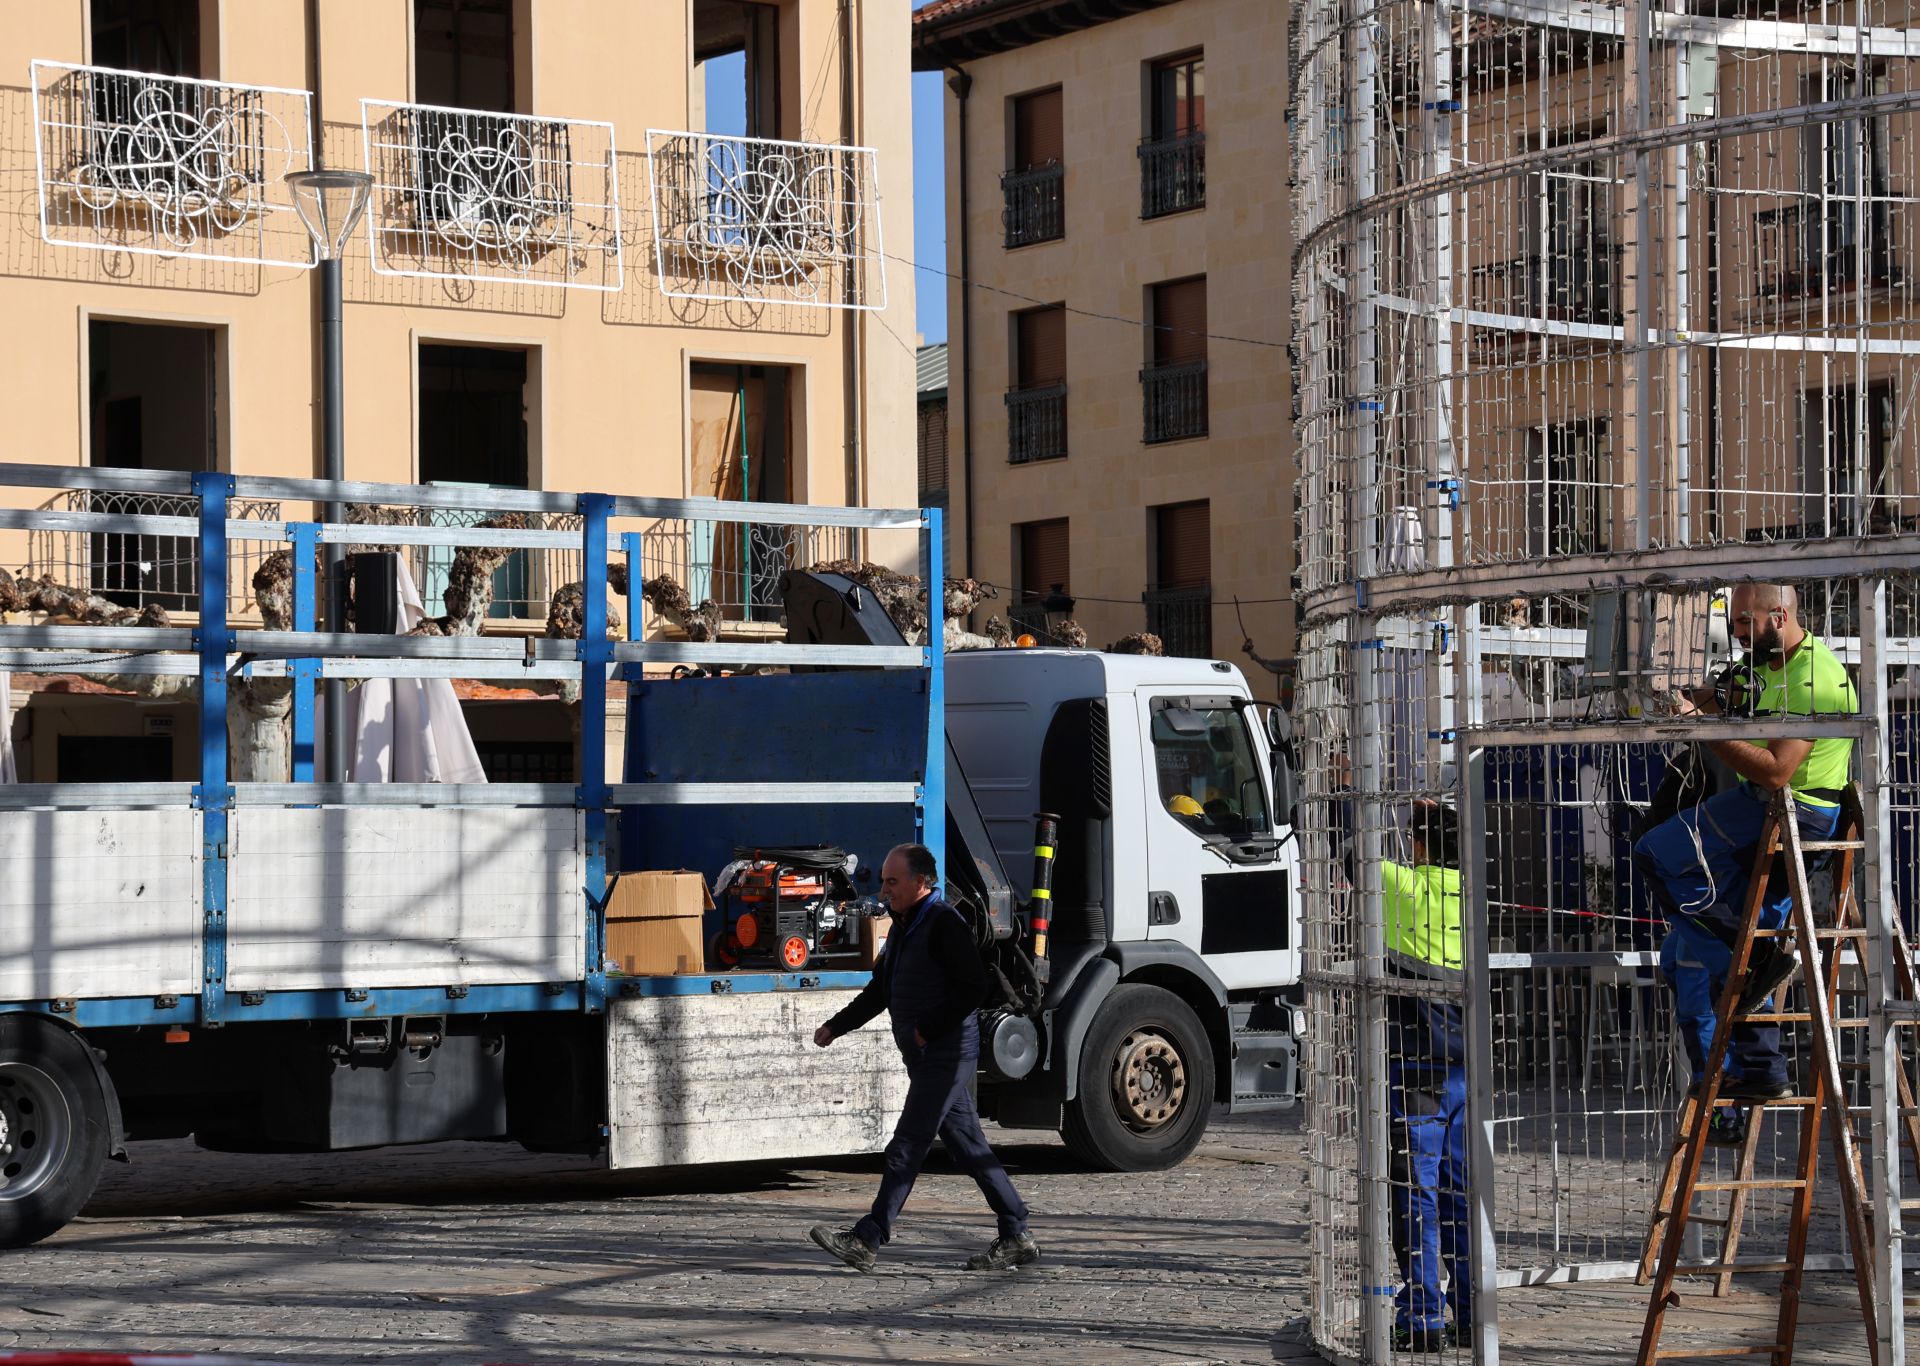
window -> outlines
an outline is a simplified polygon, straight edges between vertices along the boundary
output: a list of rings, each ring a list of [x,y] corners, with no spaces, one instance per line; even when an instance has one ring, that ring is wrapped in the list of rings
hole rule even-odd
[[[1061,238],[1064,234],[1064,170],[1063,89],[1057,87],[1016,97],[1011,101],[1009,121],[1009,168],[1003,177],[1005,245],[1010,248]]]
[[[1147,133],[1139,149],[1142,179],[1142,218],[1153,218],[1202,206],[1205,201],[1205,121],[1204,68],[1201,54],[1196,52],[1161,60],[1151,65],[1148,72]]]
[[[414,0],[414,65],[415,103],[467,110],[512,114],[518,107],[515,0]]]
[[[697,362],[690,367],[689,388],[691,496],[733,500],[787,502],[793,498],[793,407],[798,375],[784,366]],[[790,527],[739,523],[688,522],[681,564],[667,570],[685,585],[694,603],[711,597],[727,619],[777,620],[781,610],[780,578],[809,548]],[[844,558],[851,547],[819,547],[812,560]]]
[[[1204,658],[1211,656],[1211,591],[1210,506],[1204,500],[1157,507],[1150,510],[1150,531],[1153,578],[1143,597],[1148,631],[1160,637],[1169,656]]]
[[[693,11],[694,91],[704,113],[694,124],[704,131],[723,136],[774,139],[782,138],[782,79],[779,6],[754,0],[696,0]]]
[[[1207,305],[1205,276],[1153,286],[1149,292],[1150,336],[1150,363],[1141,373],[1143,405],[1143,441],[1150,443],[1206,436],[1208,428],[1207,341]]]
[[[523,489],[531,487],[530,354],[524,349],[431,344],[419,347],[419,479],[424,483],[454,487]],[[533,551],[516,550],[494,574],[490,617],[501,618],[545,616],[546,606]],[[429,547],[426,556],[425,582],[420,585],[423,602],[435,610],[444,597],[455,548]],[[488,514],[458,509],[428,510],[432,526],[475,525]]]
[[[1779,282],[1781,292],[1807,294],[1831,287],[1889,283],[1893,271],[1890,206],[1889,131],[1885,117],[1807,124],[1801,132],[1801,202],[1781,212],[1798,216],[1772,244],[1783,250],[1789,264],[1787,277]],[[1876,63],[1863,68],[1837,65],[1803,78],[1802,99],[1809,103],[1825,103],[1889,91],[1888,79]],[[1863,255],[1866,280],[1860,279]]]
[[[1017,561],[1014,567],[1015,599],[1009,608],[1009,618],[1017,631],[1030,633],[1043,640],[1049,639],[1046,604],[1050,597],[1056,602],[1070,591],[1069,519],[1060,518],[1016,525],[1014,529]]]
[[[1859,388],[1851,386],[1808,390],[1801,395],[1804,506],[1802,535],[1858,535],[1896,530],[1894,500],[1901,490],[1888,484],[1895,420],[1895,387],[1890,379],[1869,384],[1863,404]]]
[[[1602,482],[1609,427],[1605,419],[1589,418],[1559,425],[1528,430],[1528,479],[1527,532],[1529,553],[1537,557],[1598,553],[1610,548],[1611,486]]]
[[[1509,296],[1480,305],[1511,313],[1541,313],[1553,319],[1609,324],[1618,319],[1619,258],[1611,233],[1613,170],[1609,161],[1589,160],[1554,167],[1536,175],[1532,194],[1523,199],[1523,255],[1516,264],[1483,268],[1506,277],[1494,287],[1509,290]],[[1558,130],[1542,140],[1545,147],[1567,146],[1601,137],[1606,131],[1604,124]],[[1510,297],[1514,289],[1524,289],[1522,298]]]
[[[201,0],[91,0],[89,15],[92,65],[168,76],[198,78],[210,73],[211,62],[204,60]]]
[[[110,468],[197,472],[218,469],[217,350],[220,335],[215,329],[99,320],[88,325],[90,464]],[[198,604],[198,565],[195,540],[187,537],[97,533],[88,536],[86,558],[91,589],[132,608],[156,604],[170,610],[194,610]],[[85,494],[87,510],[146,515],[196,515],[195,498],[95,493]]]
[[[1269,830],[1264,783],[1244,718],[1228,698],[1162,698],[1152,700],[1150,728],[1161,806],[1179,821],[1203,835],[1238,840]]]
[[[1009,428],[1009,462],[1016,464],[1062,458],[1067,455],[1066,315],[1064,305],[1053,305],[1013,314],[1013,384],[1006,396]]]

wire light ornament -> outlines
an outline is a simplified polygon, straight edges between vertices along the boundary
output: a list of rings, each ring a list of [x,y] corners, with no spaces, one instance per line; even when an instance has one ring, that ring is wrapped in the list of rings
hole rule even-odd
[[[1395,1250],[1412,1206],[1433,1192],[1465,1260],[1434,1277],[1459,1337],[1422,1361],[1551,1360],[1575,1319],[1530,1308],[1529,1286],[1575,1280],[1612,1322],[1636,1323],[1647,1293],[1634,1283],[1681,1094],[1690,1083],[1661,963],[1669,923],[1632,856],[1665,773],[1703,738],[1783,738],[1792,720],[1679,718],[1679,696],[1730,654],[1728,601],[1740,582],[1782,582],[1797,590],[1800,621],[1855,672],[1867,726],[1853,753],[1870,835],[1857,894],[1884,964],[1894,917],[1920,903],[1920,201],[1920,23],[1909,0],[1858,8],[1718,4],[1710,16],[1657,6],[1532,0],[1293,0],[1292,11],[1293,298],[1301,627],[1297,717],[1306,788],[1301,820],[1316,1342],[1336,1360],[1395,1361],[1409,1283]],[[1848,973],[1840,988],[1868,1023],[1853,1034],[1852,1122],[1873,1159],[1875,1329],[1840,1314],[1797,1360],[1904,1362],[1900,1193],[1919,1177],[1895,1143],[1894,1069],[1916,1073],[1911,1037],[1891,1027],[1885,972]],[[1461,822],[1462,978],[1410,986],[1389,969],[1389,865],[1414,862],[1408,814],[1421,799],[1448,802]],[[1465,1033],[1465,1178],[1408,1168],[1406,999],[1456,1011]],[[1732,1244],[1754,1262],[1784,1256],[1785,1188],[1720,1197],[1729,1229],[1704,1235],[1696,1264]],[[1750,1155],[1722,1154],[1717,1182],[1792,1178],[1799,1120],[1772,1110]],[[1842,1266],[1838,1226],[1815,1220],[1808,1266]],[[1853,1280],[1812,1278],[1809,1293],[1848,1302]]]
[[[282,178],[312,165],[310,96],[304,91],[173,77],[36,60],[32,66],[41,235],[49,243],[110,251],[297,266],[313,265],[311,245],[296,219]]]
[[[886,307],[886,283],[874,150],[870,148],[649,130],[648,141],[655,258],[661,289],[670,297],[874,310]]]
[[[374,267],[378,273],[446,279],[483,278],[612,292],[624,282],[614,131],[612,124],[362,100],[364,161],[375,180],[368,232]]]

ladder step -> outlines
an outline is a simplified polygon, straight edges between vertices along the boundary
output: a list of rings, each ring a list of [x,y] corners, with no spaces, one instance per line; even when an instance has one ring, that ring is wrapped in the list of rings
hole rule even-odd
[[[1819,840],[1815,841],[1801,841],[1801,847],[1803,851],[1813,852],[1847,850],[1864,850],[1865,846],[1864,841],[1856,840]]]
[[[1735,1022],[1762,1025],[1774,1024],[1809,1023],[1813,1017],[1807,1012],[1778,1013],[1772,1012],[1756,1012],[1742,1015],[1737,1013],[1734,1018]],[[1830,1021],[1834,1029],[1852,1029],[1865,1027],[1869,1022],[1865,1019],[1843,1018]]]
[[[1806,1181],[1798,1179],[1748,1179],[1724,1181],[1696,1182],[1693,1190],[1700,1192],[1747,1190],[1777,1190],[1798,1189],[1807,1185]]]
[[[1676,1274],[1689,1276],[1712,1275],[1731,1273],[1742,1274],[1783,1274],[1794,1269],[1795,1264],[1789,1261],[1778,1262],[1730,1263],[1723,1262],[1697,1265],[1683,1265],[1677,1269]]]
[[[1663,1349],[1654,1353],[1657,1360],[1673,1359],[1726,1358],[1748,1356],[1775,1356],[1780,1350],[1780,1345],[1776,1343],[1763,1345],[1690,1349],[1686,1348]]]

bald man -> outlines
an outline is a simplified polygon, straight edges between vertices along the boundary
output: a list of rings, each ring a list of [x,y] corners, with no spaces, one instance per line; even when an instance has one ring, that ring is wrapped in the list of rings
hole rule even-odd
[[[1768,804],[1777,790],[1791,789],[1794,814],[1803,840],[1830,838],[1849,776],[1852,740],[1844,738],[1776,738],[1763,743],[1734,739],[1707,741],[1708,748],[1739,775],[1740,784],[1655,827],[1635,845],[1634,856],[1670,923],[1660,963],[1671,990],[1696,1085],[1701,1081],[1715,1026],[1715,1005],[1728,973]],[[1729,623],[1756,675],[1753,714],[1781,716],[1851,715],[1858,711],[1858,695],[1850,675],[1828,647],[1800,624],[1796,592],[1791,587],[1754,583],[1733,590]],[[1737,1024],[1733,1030],[1722,1097],[1765,1101],[1792,1094],[1778,1027]],[[1795,955],[1784,939],[1756,941],[1742,1009],[1758,1009],[1795,967]],[[1771,881],[1758,919],[1761,929],[1778,929],[1785,924],[1792,906],[1789,890]],[[1712,1137],[1718,1142],[1739,1142],[1745,1116],[1718,1112]],[[1710,688],[1689,694],[1681,710],[1719,711]]]

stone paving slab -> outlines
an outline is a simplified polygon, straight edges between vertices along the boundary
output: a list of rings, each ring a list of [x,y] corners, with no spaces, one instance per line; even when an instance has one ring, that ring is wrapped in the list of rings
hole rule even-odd
[[[303,1363],[387,1362],[455,1366],[487,1362],[1097,1363],[1101,1365],[1317,1361],[1298,1326],[1308,1301],[1307,1171],[1297,1113],[1219,1120],[1198,1154],[1173,1172],[1133,1175],[1084,1172],[1051,1135],[995,1132],[1045,1248],[1041,1266],[1007,1274],[965,1273],[958,1264],[992,1236],[992,1221],[971,1182],[935,1163],[915,1193],[899,1238],[870,1277],[839,1268],[804,1239],[810,1223],[849,1224],[872,1197],[878,1159],[649,1174],[601,1172],[589,1158],[529,1155],[510,1145],[450,1144],[364,1154],[265,1156],[204,1153],[185,1143],[136,1145],[134,1166],[111,1168],[83,1218],[38,1248],[5,1254],[9,1292],[0,1298],[0,1348],[213,1351]],[[1507,1293],[1503,1307],[1504,1361],[1597,1365],[1629,1362],[1645,1291],[1587,1284]],[[1848,1337],[1847,1282],[1827,1277],[1816,1286],[1801,1363],[1838,1366],[1864,1360],[1857,1329]],[[1712,1307],[1721,1317],[1764,1315],[1766,1301],[1752,1295]]]

